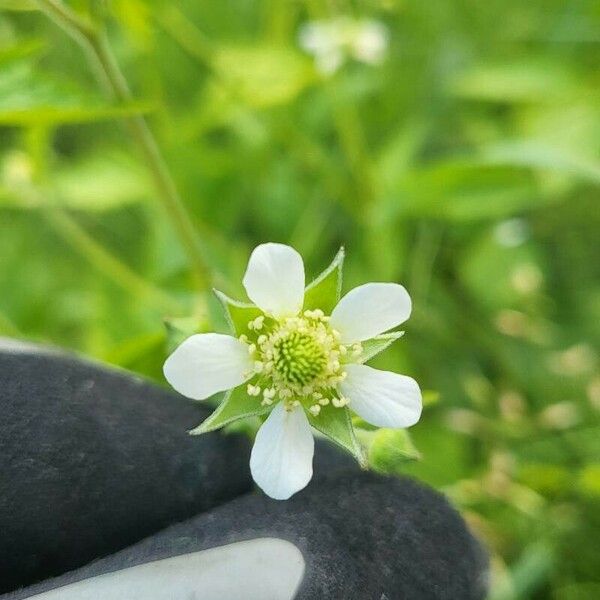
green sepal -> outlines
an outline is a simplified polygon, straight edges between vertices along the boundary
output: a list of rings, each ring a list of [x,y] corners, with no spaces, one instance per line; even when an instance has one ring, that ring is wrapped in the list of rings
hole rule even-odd
[[[248,323],[257,317],[263,314],[261,310],[256,306],[252,304],[242,302],[232,299],[222,292],[215,289],[213,291],[223,307],[227,320],[233,334],[237,336],[248,333]]]
[[[402,474],[404,465],[409,462],[412,462],[421,459],[421,455],[415,446],[409,432],[404,429],[393,429],[383,428],[373,432],[369,432],[370,442],[368,452],[369,465],[375,470],[384,474]]]
[[[358,361],[359,364],[363,364],[378,354],[386,349],[395,341],[403,336],[405,332],[403,331],[398,331],[396,332],[384,333],[368,340],[361,342],[363,349]]]
[[[254,397],[247,394],[244,386],[241,386],[227,392],[225,396],[215,411],[197,427],[188,432],[192,435],[200,435],[220,428],[237,420],[263,414],[269,411],[273,407],[261,405],[262,397]]]
[[[165,318],[163,322],[166,329],[167,345],[168,354],[172,352],[186,339],[192,335],[202,332],[202,324],[200,319],[193,317],[187,317],[183,318]]]
[[[306,413],[312,427],[319,431],[345,450],[351,453],[356,459],[362,468],[368,468],[368,461],[363,448],[357,439],[355,435],[351,420],[350,414],[347,408],[337,408],[330,405],[323,406],[318,416],[314,416],[309,412]]]
[[[330,314],[338,302],[340,298],[342,286],[342,271],[345,254],[343,246],[337,253],[330,265],[315,279],[305,288],[304,309],[309,310],[319,309],[323,310],[325,314]]]

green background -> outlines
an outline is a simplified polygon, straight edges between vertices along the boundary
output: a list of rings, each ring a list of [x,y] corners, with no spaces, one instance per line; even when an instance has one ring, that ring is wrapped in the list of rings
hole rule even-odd
[[[447,493],[492,552],[493,600],[525,599],[584,600],[600,598],[600,381],[597,346],[600,329],[600,209],[600,4],[591,0],[320,1],[234,0],[73,2],[69,5],[85,18],[105,21],[112,47],[131,85],[135,100],[119,106],[105,99],[92,67],[79,46],[26,0],[0,0],[0,295],[0,331],[2,335],[54,343],[160,380],[167,349],[166,317],[180,327],[222,327],[217,305],[206,297],[210,284],[243,299],[241,281],[250,250],[262,241],[291,243],[303,254],[309,274],[317,275],[342,244],[346,248],[345,289],[366,281],[399,281],[410,291],[415,306],[404,337],[374,363],[415,377],[426,391],[426,410],[410,434],[422,459],[411,462],[410,440],[380,439],[379,464],[385,470],[411,474]],[[332,76],[324,77],[298,43],[298,30],[310,20],[341,16],[382,21],[390,35],[385,61],[375,67],[350,59]],[[146,114],[182,196],[210,276],[198,289],[178,231],[157,195],[148,168],[119,117]]]

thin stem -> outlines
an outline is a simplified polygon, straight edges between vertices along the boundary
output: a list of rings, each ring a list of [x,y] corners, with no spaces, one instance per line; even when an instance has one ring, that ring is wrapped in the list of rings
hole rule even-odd
[[[28,185],[21,185],[15,188],[15,192],[19,193],[28,204],[41,207],[41,214],[57,234],[96,269],[107,278],[130,294],[152,303],[158,309],[165,312],[179,314],[183,310],[177,300],[136,273],[89,234],[67,211],[62,209],[60,199],[47,183],[44,187],[39,183],[48,181],[48,151],[50,147],[50,130],[42,126],[26,130],[25,142],[31,157],[34,168],[34,175]]]
[[[191,21],[174,5],[166,5],[156,16],[156,23],[166,31],[188,54],[194,58],[201,64],[213,70],[213,54],[210,45],[205,37]]]
[[[135,115],[125,120],[132,137],[142,154],[154,180],[158,193],[187,253],[192,266],[197,285],[202,288],[207,286],[210,277],[204,256],[197,238],[195,228],[183,203],[153,135],[142,115]],[[106,85],[112,96],[120,102],[128,102],[132,100],[132,95],[127,82],[108,44],[104,33],[81,18],[58,0],[36,0],[38,6],[45,14],[80,44],[88,53],[99,70]]]
[[[362,128],[359,114],[355,107],[339,101],[337,91],[333,84],[326,85],[332,107],[334,122],[342,149],[354,178],[359,188],[361,195],[359,206],[363,206],[363,203],[370,205],[373,203],[375,195],[375,187],[372,175],[371,161]]]
[[[138,275],[122,262],[108,251],[95,240],[65,211],[57,207],[44,211],[44,215],[59,235],[98,270],[122,288],[134,295],[149,299],[159,308],[164,311],[177,313],[182,309],[173,298]]]
[[[341,203],[345,202],[346,198],[345,194],[340,192],[346,183],[337,180],[330,158],[320,145],[301,132],[295,123],[288,119],[280,121],[273,131],[278,138],[310,172],[321,172],[324,185],[330,197]],[[215,68],[212,54],[208,43],[203,34],[180,10],[173,6],[168,6],[156,15],[156,23],[186,52],[201,65],[211,70],[212,74],[234,99],[240,99],[238,89],[230,82],[223,78],[219,70]],[[308,242],[304,234],[300,235],[303,230],[300,222],[290,237],[290,244],[299,248],[310,248],[318,238],[319,229],[311,228],[315,231]],[[314,208],[308,208],[313,216],[319,215],[319,222],[324,226],[324,220],[327,210],[316,213]],[[346,202],[348,210],[360,214],[356,206]],[[189,137],[194,137],[198,131],[188,130]]]

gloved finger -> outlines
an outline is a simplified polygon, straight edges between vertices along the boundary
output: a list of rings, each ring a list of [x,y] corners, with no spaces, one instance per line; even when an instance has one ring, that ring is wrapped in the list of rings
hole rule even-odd
[[[217,433],[191,437],[186,433],[210,413],[210,408],[188,400],[132,375],[56,351],[3,340],[0,351],[0,593],[71,570],[127,546],[168,525],[197,514],[252,489],[248,466],[249,444],[245,437]]]
[[[487,586],[487,557],[458,515],[441,495],[408,479],[390,479],[372,474],[351,472],[316,482],[287,501],[279,502],[258,494],[249,494],[187,521],[173,526],[125,550],[61,577],[3,597],[0,600],[95,600],[101,598],[116,600],[308,600],[334,599],[355,600],[483,600]]]

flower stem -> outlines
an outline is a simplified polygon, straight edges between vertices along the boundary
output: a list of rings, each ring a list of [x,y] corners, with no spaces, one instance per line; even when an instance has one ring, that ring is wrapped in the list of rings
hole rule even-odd
[[[197,238],[195,228],[178,192],[167,166],[161,154],[156,141],[143,116],[133,115],[125,120],[131,136],[138,147],[150,171],[160,198],[177,232],[189,258],[198,287],[203,288],[208,285],[210,277],[209,270]],[[89,54],[94,65],[98,67],[103,80],[111,95],[119,102],[131,102],[132,95],[127,82],[113,54],[103,31],[83,19],[58,0],[36,0],[38,8],[81,45]]]

